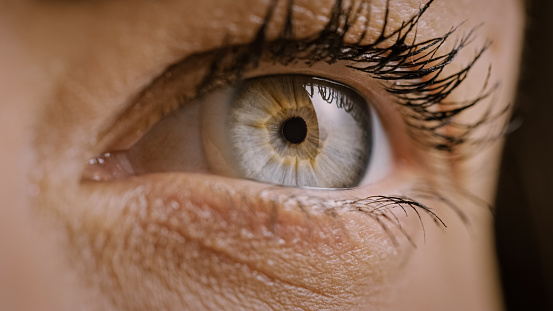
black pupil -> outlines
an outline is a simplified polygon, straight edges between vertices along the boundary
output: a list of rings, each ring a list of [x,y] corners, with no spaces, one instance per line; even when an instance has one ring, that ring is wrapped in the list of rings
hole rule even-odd
[[[302,143],[305,139],[307,135],[307,125],[304,119],[300,117],[292,117],[283,122],[281,127],[281,131],[284,138],[289,142],[293,144],[298,144]]]

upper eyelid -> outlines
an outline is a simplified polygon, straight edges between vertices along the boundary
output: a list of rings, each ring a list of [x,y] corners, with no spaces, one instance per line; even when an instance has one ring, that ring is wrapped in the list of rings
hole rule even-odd
[[[387,1],[383,24],[379,36],[370,43],[362,43],[367,33],[361,31],[356,42],[350,43],[346,40],[351,25],[356,23],[367,2],[361,1],[359,6],[344,7],[342,1],[336,0],[329,20],[325,27],[318,33],[310,37],[299,39],[295,38],[292,16],[292,0],[287,7],[289,11],[279,37],[265,42],[266,25],[270,22],[272,8],[268,9],[265,22],[259,29],[256,37],[243,52],[230,60],[226,60],[229,50],[221,49],[215,55],[211,70],[198,86],[198,93],[210,91],[213,83],[226,79],[228,84],[239,78],[251,67],[256,68],[264,52],[270,52],[273,61],[286,65],[298,60],[311,64],[322,62],[330,64],[340,61],[355,62],[350,68],[366,73],[373,79],[400,81],[384,88],[409,110],[406,122],[418,132],[425,132],[423,140],[416,136],[411,137],[423,145],[458,156],[463,157],[463,148],[458,148],[469,141],[473,130],[483,123],[497,121],[504,115],[500,112],[495,117],[489,117],[490,111],[484,113],[471,124],[461,125],[454,122],[454,118],[490,96],[497,87],[497,83],[492,85],[489,74],[478,94],[471,98],[461,101],[446,101],[449,97],[464,81],[471,70],[491,44],[488,40],[477,47],[471,60],[452,73],[443,70],[457,57],[457,55],[474,41],[478,27],[471,29],[466,33],[451,39],[452,35],[458,33],[459,27],[452,27],[442,35],[419,42],[417,40],[417,24],[435,0],[428,0],[419,11],[395,28],[388,29],[389,2]],[[461,135],[448,134],[450,125],[464,128]],[[366,17],[363,29],[368,30],[368,19]],[[452,47],[444,48],[448,41]]]
[[[455,30],[455,27],[442,36],[420,43],[406,44],[406,38],[415,27],[417,22],[434,0],[429,0],[419,11],[400,27],[389,32],[384,28],[375,43],[364,45],[359,42],[346,44],[344,40],[337,49],[350,49],[340,55],[316,55],[316,51],[301,55],[307,49],[295,51],[294,55],[286,54],[282,47],[299,45],[308,43],[308,47],[318,44],[331,44],[337,38],[344,39],[348,27],[341,25],[346,31],[339,33],[340,25],[331,25],[336,22],[341,23],[342,17],[351,12],[341,7],[341,1],[337,0],[333,10],[334,17],[321,32],[311,39],[294,39],[287,37],[293,32],[291,14],[286,18],[290,19],[281,33],[285,36],[265,43],[264,33],[271,16],[271,7],[267,11],[266,20],[259,29],[254,41],[247,45],[225,47],[190,56],[170,67],[138,96],[138,105],[133,104],[116,119],[120,120],[139,108],[148,110],[149,120],[143,128],[147,128],[168,113],[178,108],[179,104],[172,103],[152,110],[139,103],[147,95],[151,87],[168,78],[174,73],[192,65],[191,59],[204,59],[212,57],[215,61],[210,64],[209,71],[205,72],[201,81],[196,87],[195,96],[180,98],[181,103],[191,99],[222,85],[227,85],[241,78],[245,72],[257,67],[264,51],[272,51],[273,61],[279,61],[285,64],[298,59],[307,62],[322,62],[332,63],[341,59],[356,60],[359,65],[349,65],[353,69],[369,73],[371,78],[387,80],[411,79],[412,91],[417,94],[424,94],[430,86],[437,85],[420,79],[435,74],[434,78],[438,77],[442,69],[450,63],[461,48],[472,38],[473,32],[469,33],[453,50],[446,54],[436,56],[436,52]],[[406,95],[404,84],[400,89],[389,87],[387,90],[401,101]],[[97,141],[104,141],[104,135],[113,136],[116,129],[109,127],[98,136]],[[386,48],[381,48],[380,44],[390,39],[392,35],[398,35],[399,39]],[[401,67],[408,58],[419,62],[420,69],[417,73],[412,64]],[[473,62],[463,69],[468,71],[487,47],[483,47]],[[464,73],[461,71],[443,79],[453,79]],[[425,94],[422,98],[430,97],[437,98],[438,96]],[[280,50],[283,55],[276,55],[275,50]],[[430,60],[424,59],[423,55],[430,56]],[[450,92],[455,88],[450,88],[446,91]],[[115,122],[116,127],[122,122]],[[364,63],[371,66],[362,67]],[[213,85],[214,81],[220,85]],[[439,84],[434,90],[439,89]],[[387,25],[385,20],[383,27]],[[275,59],[282,56],[280,60]],[[227,59],[227,64],[223,63]]]
[[[463,50],[474,41],[478,26],[455,38],[453,44],[444,53],[443,48],[453,34],[457,33],[459,27],[452,27],[442,35],[418,43],[416,25],[435,0],[427,1],[418,12],[395,28],[387,29],[389,4],[387,1],[383,24],[378,37],[370,43],[363,43],[366,33],[359,34],[357,42],[348,43],[346,39],[350,26],[349,21],[355,24],[363,6],[342,7],[342,1],[338,0],[335,4],[329,21],[320,33],[304,39],[295,39],[290,5],[287,19],[279,37],[265,44],[264,26],[260,27],[258,34],[246,54],[236,56],[237,63],[244,62],[243,68],[257,66],[263,51],[267,50],[276,61],[286,65],[296,60],[304,61],[308,63],[325,62],[330,64],[343,60],[355,62],[349,67],[368,74],[373,79],[400,81],[384,88],[396,97],[398,103],[404,104],[410,111],[406,122],[418,132],[426,132],[424,136],[431,139],[414,139],[427,147],[447,152],[455,156],[463,157],[463,150],[460,146],[471,140],[470,136],[479,125],[487,122],[499,120],[505,113],[499,112],[496,116],[490,117],[490,110],[480,115],[473,123],[463,125],[453,122],[456,116],[487,98],[495,91],[498,85],[489,81],[491,69],[479,93],[468,99],[461,101],[446,101],[449,97],[464,81],[471,70],[491,44],[488,40],[477,47],[471,60],[456,71],[449,73],[444,70],[457,56]],[[214,70],[204,79],[198,88],[209,90],[211,81],[216,81],[226,76],[236,68],[235,62],[230,60],[230,70],[225,70],[223,58],[219,57],[215,62]],[[448,134],[457,132],[448,130],[450,126],[463,128],[460,134]],[[475,138],[473,142],[478,143],[481,139]],[[365,30],[369,21],[365,18]]]
[[[224,53],[237,48],[246,48],[248,44],[225,46],[223,42],[223,46],[215,49],[204,51],[198,51],[184,58],[169,66],[160,75],[156,77],[131,98],[130,103],[117,113],[112,122],[102,129],[100,131],[93,140],[97,142],[97,148],[109,149],[111,142],[116,136],[119,141],[123,137],[128,123],[145,123],[146,125],[138,126],[140,131],[147,129],[157,121],[136,121],[143,115],[147,114],[151,120],[158,120],[178,108],[178,106],[173,104],[157,106],[155,107],[142,104],[144,99],[156,85],[159,85],[168,80],[172,77],[179,74],[176,72],[189,71],[193,71],[196,65],[195,60],[199,59],[205,61],[210,56],[216,58],[219,53]],[[269,21],[265,20],[265,23],[259,27],[259,31],[266,28],[263,26]],[[270,16],[269,12],[272,8],[268,8],[265,18]],[[181,103],[192,98],[181,98]],[[276,5],[278,1],[272,1],[272,4]],[[205,74],[204,80],[206,80],[208,74]],[[336,3],[342,2],[339,0]]]

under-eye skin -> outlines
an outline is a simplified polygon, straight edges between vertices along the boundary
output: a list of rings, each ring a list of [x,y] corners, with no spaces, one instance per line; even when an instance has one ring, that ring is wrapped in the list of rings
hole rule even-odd
[[[150,107],[142,105],[140,110],[131,108],[126,112],[143,124],[141,131],[147,130],[179,109],[191,109],[189,103],[228,88],[234,90],[225,125],[228,131],[228,148],[214,148],[211,143],[191,145],[185,151],[196,154],[196,159],[205,160],[203,164],[192,160],[180,171],[191,172],[214,171],[220,175],[256,180],[279,185],[324,188],[349,188],[359,186],[370,164],[370,158],[378,147],[371,142],[372,112],[365,100],[353,91],[345,98],[354,103],[350,111],[332,101],[322,104],[340,112],[346,122],[339,127],[348,126],[348,136],[332,136],[340,131],[329,131],[321,121],[314,98],[326,88],[340,94],[347,94],[347,86],[303,75],[255,77],[244,80],[246,74],[266,62],[292,67],[299,63],[310,66],[323,63],[362,73],[368,79],[394,82],[383,86],[395,99],[392,104],[401,106],[402,118],[410,130],[408,134],[416,143],[450,153],[462,152],[459,146],[471,141],[472,130],[484,120],[477,120],[464,131],[456,131],[454,136],[447,131],[449,126],[455,125],[455,117],[480,103],[494,89],[486,83],[472,101],[449,102],[448,97],[466,78],[472,67],[486,50],[487,45],[476,47],[473,60],[452,74],[444,75],[445,69],[455,58],[458,53],[469,45],[476,33],[473,29],[461,34],[455,26],[440,37],[420,42],[408,41],[416,30],[417,22],[435,0],[431,0],[422,6],[420,12],[396,29],[390,29],[385,22],[380,36],[371,44],[360,44],[366,35],[360,34],[358,43],[344,40],[351,26],[363,22],[358,18],[368,13],[364,6],[346,7],[338,0],[334,6],[328,24],[319,34],[304,38],[295,38],[291,10],[280,36],[266,41],[265,33],[272,16],[273,6],[269,8],[263,24],[251,44],[226,47],[193,56],[167,69],[167,74],[160,76],[152,85],[177,84],[178,78],[198,69],[203,79],[185,79],[196,83],[174,93],[172,101],[156,103]],[[149,174],[152,170],[137,168],[136,162],[121,153],[142,137],[135,137],[120,145],[115,141],[104,143],[108,148],[98,157],[92,160],[84,175],[84,179],[102,181],[125,178],[137,174]],[[358,197],[353,206],[343,202],[340,208],[348,208],[369,214],[397,208],[428,212],[437,224],[443,222],[425,206],[399,194],[395,196]],[[293,107],[278,111],[277,107],[285,103],[295,103]],[[448,51],[443,47],[454,37],[456,43]],[[271,98],[278,94],[288,98],[271,102]],[[108,129],[106,137],[126,139],[111,133]],[[324,161],[313,160],[322,155],[330,157]],[[331,148],[337,144],[339,149],[328,152],[325,148]],[[321,148],[321,140],[329,144]],[[141,96],[149,97],[147,89]],[[155,159],[155,151],[148,156]],[[159,171],[173,171],[165,168]],[[179,89],[174,86],[167,89]]]

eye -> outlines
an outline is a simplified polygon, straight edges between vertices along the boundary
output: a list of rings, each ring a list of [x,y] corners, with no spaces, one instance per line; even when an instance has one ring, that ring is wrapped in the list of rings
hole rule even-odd
[[[286,186],[324,188],[349,188],[376,181],[384,176],[392,167],[388,144],[376,114],[365,98],[352,88],[337,82],[313,76],[299,75],[275,75],[247,79],[232,86],[205,95],[189,103],[163,119],[131,147],[124,151],[110,152],[92,161],[84,177],[96,180],[116,178],[120,176],[176,171],[210,173]]]
[[[232,154],[242,175],[249,178],[261,181],[289,186],[300,186],[330,188],[344,188],[358,185],[366,170],[371,151],[370,122],[367,106],[363,98],[344,86],[322,80],[300,76],[277,76],[248,80],[241,84],[231,97],[227,125]]]
[[[368,170],[373,145],[371,112],[364,98],[352,89],[342,84],[320,78],[297,75],[282,75],[250,79],[241,83],[226,96],[229,99],[223,101],[227,112],[225,120],[210,124],[225,124],[224,131],[214,135],[226,136],[228,143],[224,147],[236,170],[235,174],[245,178],[281,185],[326,188],[346,188],[358,186]]]

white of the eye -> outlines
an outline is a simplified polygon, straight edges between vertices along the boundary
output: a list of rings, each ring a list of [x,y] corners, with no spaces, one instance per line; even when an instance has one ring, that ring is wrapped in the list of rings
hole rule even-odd
[[[360,185],[363,185],[377,182],[390,175],[394,164],[393,155],[386,132],[384,130],[377,112],[370,106],[371,113],[372,129],[372,139],[373,139],[371,151],[371,155],[366,174],[365,175]]]

